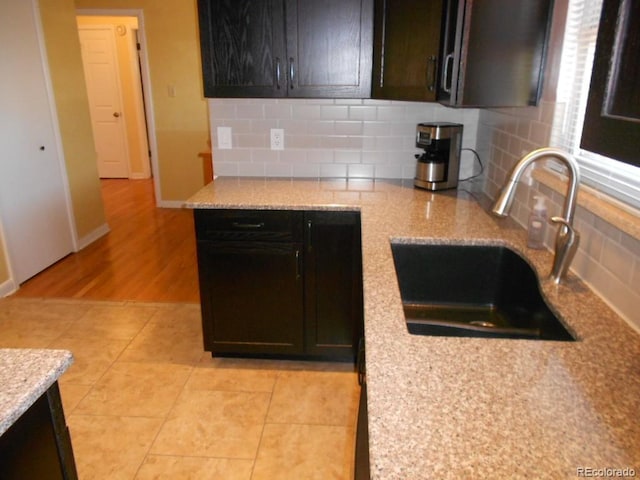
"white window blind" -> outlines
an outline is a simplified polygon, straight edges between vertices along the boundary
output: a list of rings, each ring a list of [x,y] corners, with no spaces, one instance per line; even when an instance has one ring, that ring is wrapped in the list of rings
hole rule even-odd
[[[571,152],[577,159],[580,165],[583,183],[636,209],[640,209],[640,168],[580,149],[580,142],[590,82],[594,54],[602,5],[602,0],[570,0],[568,10],[557,95],[557,105],[551,137],[553,145]]]

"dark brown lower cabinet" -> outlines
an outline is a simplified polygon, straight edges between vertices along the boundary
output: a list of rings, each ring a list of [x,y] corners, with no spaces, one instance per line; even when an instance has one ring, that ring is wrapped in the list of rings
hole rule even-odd
[[[320,356],[349,359],[354,358],[359,339],[362,335],[362,277],[360,217],[358,212],[342,212],[319,211],[305,213],[306,234],[305,269],[305,347],[307,353]]]
[[[214,355],[349,360],[355,359],[358,342],[363,333],[362,306],[362,283],[360,217],[358,212],[215,210],[198,209],[194,211],[196,230],[204,347]]]
[[[57,381],[48,390],[37,399],[34,403],[0,438],[0,480],[23,480],[28,479],[51,480],[78,480],[69,432],[65,421]]]

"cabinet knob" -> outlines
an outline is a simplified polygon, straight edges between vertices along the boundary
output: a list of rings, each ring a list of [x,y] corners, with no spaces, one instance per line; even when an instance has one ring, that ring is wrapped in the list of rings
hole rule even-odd
[[[113,115],[113,117],[118,118],[120,117],[120,113],[118,112],[114,112]]]
[[[45,146],[40,146],[39,149],[41,151],[45,151]]]

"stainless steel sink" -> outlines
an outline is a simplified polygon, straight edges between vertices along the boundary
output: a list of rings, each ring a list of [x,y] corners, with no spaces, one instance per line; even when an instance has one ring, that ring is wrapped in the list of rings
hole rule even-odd
[[[501,246],[406,244],[392,242],[391,246],[408,329],[409,333],[421,335],[508,338],[572,341],[573,337],[547,304],[541,293],[537,275],[528,262],[511,249]]]

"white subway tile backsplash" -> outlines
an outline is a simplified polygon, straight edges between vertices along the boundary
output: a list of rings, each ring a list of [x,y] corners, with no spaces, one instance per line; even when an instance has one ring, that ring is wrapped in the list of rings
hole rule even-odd
[[[357,121],[335,121],[335,135],[362,135],[363,131],[363,122]]]
[[[374,178],[374,165],[352,164],[354,165],[348,165],[348,178]]]
[[[252,149],[250,155],[252,163],[253,162],[276,163],[280,161],[279,154],[278,156],[278,151],[274,150],[266,149]]]
[[[236,110],[236,117],[242,119],[260,119],[265,118],[263,105],[259,104],[247,104],[245,105],[237,105]]]
[[[331,164],[321,164],[320,167],[320,177],[338,177],[340,178],[347,177],[347,165]]]
[[[349,109],[348,118],[351,120],[356,120],[375,121],[377,116],[377,107],[373,106],[350,106]]]
[[[284,177],[291,178],[293,171],[293,165],[284,163],[265,164],[265,175],[269,177]]]
[[[292,106],[292,118],[296,119],[307,120],[316,120],[321,118],[321,108],[332,108],[330,107],[300,103],[294,103]]]
[[[301,177],[316,178],[320,177],[320,166],[316,164],[302,164],[297,163],[293,164],[292,177]]]
[[[404,178],[403,173],[404,166],[400,164],[391,165],[387,164],[385,165],[375,165],[374,174],[376,178]]]
[[[321,111],[321,119],[341,120],[345,120],[349,119],[349,107],[344,105],[329,105],[325,106],[322,106]]]
[[[215,160],[215,174],[219,176],[238,176],[239,174],[238,163],[233,163],[222,161]]]
[[[361,151],[338,151],[340,150],[334,152],[334,163],[339,164],[348,164],[361,163],[362,159]]]
[[[256,163],[251,162],[247,163],[238,164],[238,175],[243,176],[264,177],[266,174],[265,164],[260,162]]]
[[[378,121],[376,122],[363,122],[362,135],[371,137],[380,136],[385,136],[390,134],[391,125],[387,122]]]
[[[310,164],[315,164],[319,165],[327,163],[333,163],[333,150],[311,150],[307,152],[307,162]]]
[[[630,252],[618,243],[611,240],[604,241],[604,243],[600,260],[602,265],[616,276],[626,283],[629,283],[632,273],[633,263],[629,260],[633,258]]]
[[[270,119],[288,119],[292,118],[292,109],[290,104],[270,103],[264,105],[264,112],[265,118]]]

